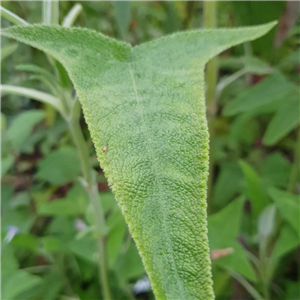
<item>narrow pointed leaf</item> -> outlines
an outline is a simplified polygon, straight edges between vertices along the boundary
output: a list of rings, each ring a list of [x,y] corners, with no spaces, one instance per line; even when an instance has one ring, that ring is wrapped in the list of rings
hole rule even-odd
[[[204,83],[204,66],[209,59],[233,45],[257,38],[269,31],[275,24],[271,23],[261,26],[232,29],[210,30],[202,30],[176,34],[134,47],[108,38],[98,33],[89,30],[42,26],[18,27],[7,29],[3,34],[45,51],[62,63],[70,75],[83,107],[85,116],[99,159],[137,245],[157,299],[180,300],[212,300],[213,295],[207,234],[206,207],[206,184],[208,172],[208,134],[205,114]]]
[[[0,85],[0,90],[2,94],[14,94],[26,97],[45,103],[49,104],[56,108],[63,116],[64,114],[64,109],[59,99],[49,94],[33,89],[20,87],[16,86],[6,85]]]

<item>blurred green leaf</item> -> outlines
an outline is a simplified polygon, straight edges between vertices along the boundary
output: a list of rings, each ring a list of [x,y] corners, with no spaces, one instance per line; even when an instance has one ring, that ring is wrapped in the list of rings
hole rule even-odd
[[[81,168],[80,167],[80,163],[75,149],[70,147],[64,146],[52,152],[44,158],[39,161],[38,167],[37,178],[51,183],[53,184],[62,185],[69,182],[73,181],[79,176]]]
[[[254,141],[260,137],[259,134],[259,124],[256,122],[251,113],[242,113],[235,118],[231,124],[230,129],[230,140],[232,144],[239,148],[240,144],[251,145],[253,145],[253,141]]]
[[[134,279],[140,278],[144,273],[145,275],[145,270],[140,256],[135,244],[134,243],[131,239],[129,247],[126,252],[121,254],[118,258],[116,265],[115,263],[115,268],[118,275],[125,280]]]
[[[15,160],[14,156],[11,154],[3,158],[1,158],[1,177],[5,175],[13,165]]]
[[[46,76],[46,78],[50,80],[51,82],[55,83],[56,81],[56,80],[55,76],[48,71],[46,69],[33,64],[21,64],[23,65],[18,65],[16,68],[16,70],[23,71],[40,74]]]
[[[294,300],[298,300],[299,298],[299,282],[292,281],[288,280],[287,279],[285,283],[286,289],[284,296],[284,299]]]
[[[165,33],[172,33],[180,30],[181,28],[181,22],[179,14],[177,8],[176,10],[175,2],[171,1],[162,1],[161,4],[165,9],[166,11],[166,17],[164,21],[164,29]]]
[[[11,207],[14,208],[25,206],[29,206],[30,202],[30,196],[28,192],[19,192],[11,199],[10,204]]]
[[[1,112],[0,117],[1,115],[1,132],[5,131],[6,129],[7,122],[5,114]]]
[[[22,234],[18,234],[12,239],[11,244],[20,248],[22,248],[28,250],[32,252],[37,252],[39,248],[39,241],[37,237],[35,235],[31,234],[27,234],[21,233]]]
[[[123,40],[126,40],[128,36],[128,32],[131,18],[131,5],[130,1],[112,1],[113,6],[114,10],[115,20],[117,24],[119,33]]]
[[[32,288],[28,289],[24,292],[19,294],[18,299],[27,300],[39,299],[52,300],[56,300],[59,293],[63,288],[65,280],[65,279],[60,272],[54,268],[52,268],[49,273],[45,274],[45,275],[42,280],[39,284],[32,287]]]
[[[263,182],[267,185],[274,185],[280,187],[286,187],[290,178],[291,169],[291,165],[289,161],[279,152],[274,152],[276,153],[269,154],[263,162],[262,165],[262,174]]]
[[[236,98],[229,102],[223,111],[224,116],[232,116],[244,112],[248,112],[255,109],[260,108],[268,104],[279,102],[284,102],[290,95],[295,93],[295,86],[286,79],[278,71],[269,76],[261,82],[245,90],[239,94]]]
[[[238,244],[237,239],[240,232],[240,227],[242,215],[242,210],[244,201],[244,197],[240,197],[235,200],[229,204],[219,212],[208,217],[208,233],[209,239],[210,249],[216,249],[233,248],[234,252],[226,257],[221,258],[213,262],[223,267],[231,269],[241,274],[251,280],[255,281],[255,275],[248,260],[247,256],[242,246]]]
[[[41,283],[42,282],[41,278],[19,270],[20,271],[18,271],[14,273],[5,280],[6,281],[3,287],[2,288],[2,299],[13,300],[21,299],[17,297],[20,293],[24,292],[29,289]]]
[[[7,211],[4,215],[2,215],[1,224],[5,230],[6,228],[7,230],[8,226],[15,226],[23,233],[28,233],[34,222],[36,217],[35,215],[31,214],[28,208],[22,208],[24,207],[16,209],[15,209]]]
[[[97,241],[88,236],[87,236],[80,240],[71,240],[68,245],[69,250],[74,254],[88,261],[95,263],[97,263],[99,254],[97,250]]]
[[[1,61],[8,57],[9,56],[14,52],[15,52],[18,47],[18,44],[17,44],[13,43],[15,44],[10,44],[3,47],[1,47]]]
[[[117,203],[115,199],[115,197],[112,192],[103,192],[99,194],[102,202],[103,209],[105,213],[109,212]]]
[[[213,214],[214,215],[209,215],[208,220],[208,227],[210,247],[212,249],[221,249],[230,247],[231,243],[237,239],[240,229],[240,224],[242,213],[242,209],[244,201],[244,197],[240,197],[235,200],[227,205],[227,206],[217,213]]]
[[[119,207],[117,205],[116,208],[110,216],[107,221],[107,227],[109,228],[109,232],[107,244],[108,252],[108,262],[110,267],[112,267],[113,266],[115,262],[122,245],[126,232],[127,227],[123,216]]]
[[[228,296],[229,298],[230,293],[228,289],[228,285],[230,281],[230,276],[227,271],[218,267],[216,269],[213,264],[212,274],[213,272],[214,284],[214,291],[216,298],[220,297],[221,299],[225,296]],[[226,295],[223,294],[226,293]]]
[[[57,216],[67,216],[78,215],[84,213],[86,208],[86,203],[84,202],[74,201],[70,199],[56,199],[56,200],[49,203],[43,204],[38,207],[38,211],[36,212],[40,215]]]
[[[219,258],[219,259],[214,262],[215,264],[224,268],[224,269],[228,269],[236,272],[240,274],[244,277],[251,281],[255,282],[257,281],[257,277],[250,263],[248,256],[243,247],[243,246],[236,241],[231,242],[231,248],[233,249],[233,253],[227,256]]]
[[[300,121],[300,112],[299,108],[300,100],[299,95],[296,94],[293,98],[287,100],[279,109],[272,119],[268,126],[263,138],[263,143],[268,146],[271,146],[277,143],[281,139],[288,134],[299,125]]]
[[[46,253],[64,252],[65,245],[62,242],[62,241],[54,237],[50,237],[52,236],[48,237],[45,237],[41,238],[41,243],[43,251],[48,252]]]
[[[280,231],[279,237],[276,241],[272,254],[272,259],[278,259],[294,249],[298,246],[300,245],[300,239],[297,235],[294,229],[288,224],[285,224]]]
[[[286,1],[276,1],[272,2],[268,1],[229,1],[233,7],[234,16],[238,19],[238,25],[244,25],[246,26],[259,24],[262,22],[266,22],[275,20],[279,20],[282,14],[286,4]],[[263,39],[259,39],[255,41],[251,42],[254,52],[262,55],[267,58],[271,52],[273,48],[276,31],[277,30],[273,29]]]
[[[269,205],[263,210],[259,217],[258,226],[258,232],[260,239],[264,240],[270,236],[273,232],[275,227],[275,222],[276,210],[275,205]]]
[[[13,247],[10,245],[6,245],[5,249],[2,244],[1,255],[1,271],[2,277],[1,275],[2,288],[3,286],[4,276],[9,276],[7,275],[15,272],[19,267],[19,263],[17,258],[14,253]]]
[[[268,202],[267,196],[265,191],[263,188],[262,183],[259,176],[258,176],[253,168],[244,161],[240,160],[240,165],[243,171],[245,177],[246,183],[246,188],[247,194],[251,201],[251,205],[253,213],[257,218],[259,214],[260,214]]]
[[[300,200],[298,195],[293,195],[287,192],[278,189],[272,188],[268,191],[270,196],[275,203],[276,206],[283,219],[285,219],[294,229],[297,233],[298,237],[300,237],[300,223],[299,225],[300,217]]]
[[[9,127],[7,131],[7,139],[16,150],[19,150],[21,146],[31,133],[35,125],[36,125],[40,122],[45,118],[45,114],[44,111],[40,110],[30,110],[21,113],[14,119],[12,123]]]
[[[225,163],[221,165],[221,169],[216,182],[213,192],[213,203],[217,205],[222,207],[242,190],[242,182],[243,184],[242,174],[241,170],[237,163]]]

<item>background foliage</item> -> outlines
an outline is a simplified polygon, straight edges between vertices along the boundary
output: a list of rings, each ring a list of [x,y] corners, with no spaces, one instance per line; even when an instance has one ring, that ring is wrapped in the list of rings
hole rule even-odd
[[[298,274],[299,266],[299,148],[299,45],[300,31],[299,12],[293,2],[229,2],[218,2],[218,27],[227,27],[258,24],[278,19],[279,25],[263,38],[225,52],[218,59],[218,83],[215,95],[217,102],[216,115],[212,124],[214,132],[212,144],[213,179],[209,196],[209,237],[212,250],[214,286],[217,299],[274,299],[295,300],[299,298]],[[79,299],[84,300],[101,299],[97,268],[98,254],[93,228],[94,222],[87,194],[81,183],[81,170],[71,136],[64,120],[50,108],[29,98],[2,93],[1,129],[2,161],[1,167],[2,181],[2,298],[6,300],[20,299],[25,300]],[[74,25],[95,29],[111,36],[136,44],[176,31],[201,27],[203,22],[203,2],[115,2],[63,1],[59,4],[59,24],[75,3],[80,3],[83,8]],[[88,142],[94,168],[97,172],[97,180],[109,232],[107,242],[108,252],[109,280],[114,299],[153,299],[140,258],[119,209],[98,165],[86,125],[83,118],[81,124]],[[1,66],[2,83],[32,88],[49,93],[53,91],[47,80],[54,74],[53,66],[42,52],[2,37]],[[2,5],[30,23],[42,23],[43,1],[2,1]],[[2,17],[2,27],[11,26],[9,22]]]

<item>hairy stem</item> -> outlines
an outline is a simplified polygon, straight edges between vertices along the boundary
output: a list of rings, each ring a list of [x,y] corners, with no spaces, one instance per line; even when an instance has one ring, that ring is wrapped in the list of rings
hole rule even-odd
[[[208,62],[206,69],[206,84],[207,88],[206,92],[207,114],[209,130],[210,140],[210,160],[209,171],[208,188],[207,201],[208,211],[210,211],[211,205],[212,189],[214,165],[213,156],[213,142],[215,133],[214,130],[214,123],[216,111],[217,107],[215,94],[216,90],[218,71],[217,58],[214,58]],[[204,28],[213,28],[217,27],[217,5],[216,1],[203,1],[204,7]]]
[[[94,212],[94,217],[96,229],[97,237],[97,243],[99,255],[99,279],[102,290],[102,295],[104,300],[112,300],[109,286],[106,253],[106,231],[105,218],[99,195],[98,189],[95,177],[93,171],[92,167],[90,165],[90,159],[87,144],[85,140],[79,123],[80,109],[80,105],[77,99],[74,106],[71,118],[67,121],[75,144],[79,155],[81,166],[85,182],[85,186],[89,196]]]

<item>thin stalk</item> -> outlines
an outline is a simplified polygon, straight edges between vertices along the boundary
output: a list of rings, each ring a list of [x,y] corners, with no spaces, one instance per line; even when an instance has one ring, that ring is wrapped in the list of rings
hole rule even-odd
[[[229,271],[229,272],[233,278],[234,278],[244,286],[244,287],[255,300],[267,300],[261,295],[260,295],[258,291],[246,280],[240,275],[232,271]]]
[[[248,72],[247,68],[243,68],[236,72],[225,78],[221,81],[219,83],[216,88],[216,91],[215,96],[217,102],[219,99],[224,89],[229,85],[244,75],[248,73]]]
[[[51,0],[44,0],[43,7],[43,20],[44,24],[49,25],[58,25],[59,23],[59,1]]]
[[[85,182],[86,189],[89,195],[90,200],[93,207],[96,230],[97,236],[97,243],[99,254],[99,280],[102,290],[103,300],[112,300],[109,286],[106,253],[106,229],[104,212],[101,203],[100,199],[97,185],[93,171],[90,165],[90,159],[87,144],[85,140],[79,123],[80,109],[80,105],[77,99],[74,106],[73,111],[71,117],[68,121],[69,128],[71,133],[79,155],[81,166]]]
[[[295,191],[295,187],[299,174],[300,156],[300,128],[298,128],[296,144],[294,150],[294,161],[293,163],[287,190],[292,193],[296,192]]]
[[[74,23],[76,19],[82,10],[82,5],[79,4],[75,4],[72,8],[68,13],[64,19],[62,25],[64,27],[71,27]]]
[[[207,88],[206,92],[207,114],[209,131],[210,139],[210,164],[209,169],[208,192],[207,200],[208,208],[209,212],[211,208],[212,186],[214,174],[213,175],[214,170],[213,151],[213,142],[215,133],[214,130],[214,124],[217,107],[215,94],[216,90],[217,81],[218,73],[218,69],[217,58],[213,58],[207,65],[206,70],[206,82]],[[204,28],[217,28],[217,5],[216,1],[203,1],[204,9]]]
[[[1,17],[5,18],[6,19],[16,25],[21,25],[26,26],[30,24],[15,14],[1,6],[0,7]]]

